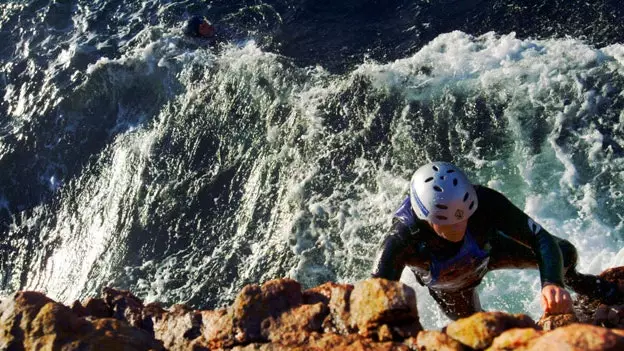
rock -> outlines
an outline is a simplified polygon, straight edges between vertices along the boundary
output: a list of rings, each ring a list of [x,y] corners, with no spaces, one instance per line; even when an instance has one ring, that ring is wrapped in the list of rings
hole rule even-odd
[[[163,342],[165,348],[175,350],[189,349],[192,342],[201,335],[202,321],[201,314],[184,305],[174,305],[169,312],[164,313],[155,318],[153,328],[155,337]]]
[[[604,318],[595,315],[596,311],[601,308],[602,302],[593,297],[578,294],[576,299],[574,301],[574,309],[578,318],[580,323],[592,323],[598,325],[612,325],[604,322],[608,321],[608,316]],[[599,277],[604,278],[605,280],[617,283],[622,296],[624,297],[624,266],[610,268],[599,274]],[[620,298],[618,302],[612,304],[619,306],[624,304],[624,298]]]
[[[548,333],[537,339],[528,350],[532,351],[555,350],[581,350],[585,351],[602,350],[609,351],[624,350],[624,336],[605,328],[582,324],[573,324],[568,326],[562,327]]]
[[[601,303],[594,314],[593,324],[599,326],[610,328],[622,328],[624,325],[624,305],[610,306],[602,304]]]
[[[331,283],[329,290],[329,314],[323,323],[323,329],[325,333],[337,333],[343,335],[347,335],[354,331],[349,325],[350,323],[350,299],[354,286],[347,284],[337,284]],[[322,285],[326,286],[327,284]]]
[[[28,333],[32,328],[32,323],[43,306],[54,301],[43,294],[36,292],[24,291],[13,294],[13,298],[6,298],[0,304],[0,349],[18,349],[23,348],[24,338],[24,334]]]
[[[536,340],[546,332],[530,328],[513,328],[504,332],[494,339],[491,346],[486,350],[489,351],[524,350],[531,346]]]
[[[5,299],[0,306],[0,349],[19,350],[124,350],[132,351],[137,350],[163,350],[162,344],[154,339],[148,332],[130,326],[125,322],[112,319],[96,319],[92,321],[86,319],[75,314],[73,310],[46,297],[42,294],[33,292],[18,292],[10,299]],[[77,310],[79,305],[74,304]]]
[[[243,288],[236,298],[230,310],[232,318],[234,339],[239,344],[261,341],[266,341],[261,332],[261,323],[266,319],[270,317],[276,317],[293,307],[300,305],[302,302],[302,296],[301,287],[299,283],[291,279],[270,280],[261,286],[255,285],[248,285]]]
[[[560,327],[572,324],[578,322],[578,319],[574,313],[568,314],[556,314],[552,315],[546,314],[541,317],[537,324],[544,330],[547,331],[553,330]]]
[[[414,330],[418,331],[422,329],[418,320],[418,315],[416,307],[416,297],[413,289],[399,282],[376,278],[371,278],[357,283],[354,288],[350,298],[350,326],[358,329],[359,333],[366,337],[372,336],[378,334],[377,328],[384,324],[390,326],[415,325]]]
[[[86,314],[88,316],[92,316],[96,318],[109,318],[113,316],[113,310],[106,303],[103,299],[93,298],[89,298],[82,304],[85,308]]]
[[[233,326],[231,317],[226,309],[219,309],[221,310],[209,311],[201,311],[202,326],[201,327],[201,339],[195,341],[195,345],[201,345],[211,349],[217,349],[231,346],[234,344],[233,333]]]
[[[132,293],[126,290],[118,290],[113,288],[105,287],[102,291],[103,298],[111,311],[112,317],[121,320],[126,321],[131,325],[139,328],[143,328],[143,315],[142,310],[144,306],[142,300],[133,295]]]
[[[272,342],[278,342],[289,345],[301,345],[307,342],[310,333],[321,331],[324,318],[329,314],[328,307],[321,302],[311,305],[301,305],[283,313],[278,318],[270,317],[262,322],[262,333],[265,338]]]
[[[501,312],[478,312],[469,317],[458,320],[449,324],[446,329],[446,332],[449,336],[465,345],[475,349],[484,349],[490,346],[495,337],[499,336],[505,331],[512,328],[533,328],[537,329],[538,327],[532,319],[526,315],[522,314],[517,314],[513,315]]]
[[[148,332],[131,326],[126,322],[111,318],[103,318],[92,321],[92,330],[78,341],[67,346],[63,347],[63,351],[94,350],[113,350],[136,351],[152,350],[155,351],[164,351],[163,344],[159,341],[154,339]]]
[[[406,340],[405,344],[411,348],[416,350],[431,351],[461,351],[465,350],[464,346],[444,333],[439,331],[433,331],[423,330],[418,333],[417,337],[413,337]]]

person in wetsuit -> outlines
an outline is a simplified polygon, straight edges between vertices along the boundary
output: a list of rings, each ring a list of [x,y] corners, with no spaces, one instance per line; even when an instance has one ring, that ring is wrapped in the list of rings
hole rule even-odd
[[[210,23],[204,16],[195,15],[188,20],[184,29],[184,33],[188,36],[206,39],[213,39],[216,35],[216,30],[215,26]]]
[[[572,302],[566,286],[581,294],[601,299],[604,303],[613,304],[622,300],[622,293],[615,284],[595,276],[578,273],[576,268],[578,257],[575,247],[566,240],[553,236],[500,193],[484,186],[472,185],[462,170],[452,164],[444,162],[433,162],[418,169],[411,178],[410,193],[395,214],[391,233],[384,239],[373,269],[372,276],[398,281],[405,266],[411,268],[420,284],[427,286],[431,295],[448,317],[454,320],[465,317],[482,310],[476,288],[488,271],[499,269],[514,269],[539,268],[541,283],[541,300],[545,312],[553,314],[571,312]]]

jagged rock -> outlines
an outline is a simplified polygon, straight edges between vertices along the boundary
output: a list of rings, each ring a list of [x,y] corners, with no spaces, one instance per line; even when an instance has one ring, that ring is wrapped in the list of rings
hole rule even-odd
[[[535,322],[529,317],[523,314],[509,314],[501,312],[478,312],[469,317],[458,320],[449,324],[446,328],[446,332],[449,336],[465,345],[475,349],[484,349],[490,346],[495,337],[499,336],[505,331],[512,328],[538,328]]]
[[[439,331],[433,331],[423,330],[418,333],[417,337],[412,337],[403,342],[412,349],[424,351],[461,351],[465,350],[464,346],[444,333]]]
[[[131,326],[127,323],[113,318],[94,319],[91,331],[78,341],[74,342],[70,345],[63,347],[63,351],[84,350],[110,350],[139,351],[147,350],[164,351],[162,342],[154,339],[148,332]]]
[[[624,305],[610,306],[602,304],[599,305],[594,314],[593,322],[592,324],[599,326],[611,328],[624,328]]]
[[[546,314],[541,317],[537,324],[544,330],[547,331],[553,330],[560,327],[579,322],[577,317],[573,312],[568,314],[556,314],[552,315]]]
[[[327,333],[337,333],[343,335],[347,335],[355,331],[349,326],[350,316],[350,299],[354,286],[347,284],[337,284],[331,283],[329,290],[329,305],[328,305],[330,313],[323,323],[323,330]],[[324,284],[323,288],[328,284]]]
[[[89,298],[83,303],[84,309],[85,307],[86,316],[92,316],[96,318],[110,318],[113,314],[113,310],[106,303],[103,299],[93,298]]]
[[[587,296],[580,294],[578,294],[576,299],[573,301],[574,309],[578,318],[580,323],[587,323],[596,325],[611,326],[615,326],[608,322],[608,318],[602,318],[602,315],[595,316],[598,309],[608,309],[608,307],[601,307],[602,303],[599,300],[592,296]],[[622,294],[624,297],[624,266],[608,268],[598,275],[609,281],[617,283]],[[616,304],[617,306],[624,305],[624,300]]]
[[[105,287],[102,291],[103,299],[109,307],[112,313],[112,317],[123,321],[127,321],[132,326],[139,328],[143,328],[143,315],[142,311],[144,307],[142,300],[133,295],[132,293],[126,290],[121,290]]]
[[[121,349],[130,351],[135,350],[162,350],[162,344],[156,340],[145,331],[129,326],[126,322],[110,319],[98,319],[91,321],[78,316],[69,308],[50,299],[38,292],[17,292],[12,299],[5,299],[0,305],[0,349],[19,350],[55,350],[59,349],[68,350],[108,350]]]
[[[321,332],[323,319],[328,315],[328,307],[320,302],[312,305],[302,305],[285,312],[276,318],[270,317],[262,322],[262,333],[265,338],[272,342],[279,342],[283,344],[294,345],[300,345],[306,342],[311,332]]]
[[[194,341],[194,345],[205,347],[209,349],[218,349],[226,347],[231,347],[234,343],[232,330],[233,330],[232,318],[231,317],[226,309],[219,309],[221,310],[209,311],[201,311],[202,326],[201,327],[201,337]]]
[[[536,340],[528,350],[532,351],[555,350],[578,350],[589,351],[600,350],[609,351],[624,350],[624,336],[618,334],[609,329],[583,324],[574,324],[559,328],[540,337]]]
[[[202,322],[202,318],[200,313],[191,309],[184,305],[174,305],[169,312],[165,312],[154,318],[154,323],[153,328],[155,337],[163,342],[166,349],[173,350],[178,350],[189,349],[192,342],[201,335]]]
[[[525,350],[531,346],[537,339],[546,332],[530,328],[514,328],[506,331],[494,339],[491,346],[486,351],[496,351],[519,350]]]
[[[232,318],[234,338],[236,342],[241,344],[260,341],[268,341],[262,336],[261,329],[261,325],[264,320],[270,317],[276,317],[293,307],[300,305],[302,302],[302,293],[300,284],[292,279],[279,279],[269,281],[261,286],[255,285],[248,285],[243,288],[236,298],[234,303],[231,307],[230,311]]]
[[[414,337],[422,328],[418,320],[418,313],[416,307],[416,297],[413,289],[399,282],[376,278],[373,278],[358,282],[355,286],[350,298],[350,307],[351,327],[357,328],[360,334],[366,337],[374,336],[379,334],[377,329],[381,326],[385,324],[391,327],[398,326],[414,326],[408,329]]]

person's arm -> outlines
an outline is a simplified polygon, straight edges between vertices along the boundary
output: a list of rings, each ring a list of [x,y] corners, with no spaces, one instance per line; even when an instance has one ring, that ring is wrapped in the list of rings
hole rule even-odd
[[[489,188],[483,188],[487,195],[487,201],[492,204],[498,212],[494,217],[497,222],[497,228],[512,239],[532,249],[537,259],[542,289],[541,294],[541,300],[546,313],[568,313],[572,307],[570,294],[564,289],[563,276],[563,259],[561,251],[555,238],[525,213],[514,205],[503,195]]]
[[[409,246],[407,242],[407,237],[409,234],[409,229],[404,223],[399,220],[395,219],[393,225],[391,234],[386,236],[378,252],[373,268],[372,277],[379,278],[383,278],[396,281],[400,279],[402,271],[406,264],[407,258],[409,254],[408,250]]]
[[[495,223],[497,229],[507,236],[523,245],[532,249],[536,256],[539,269],[542,287],[548,284],[554,284],[559,286],[563,286],[563,260],[561,251],[554,237],[515,205],[503,195],[492,189],[481,187],[482,191],[486,195],[484,199],[479,199],[481,205],[486,200],[488,205],[493,208],[492,219]]]

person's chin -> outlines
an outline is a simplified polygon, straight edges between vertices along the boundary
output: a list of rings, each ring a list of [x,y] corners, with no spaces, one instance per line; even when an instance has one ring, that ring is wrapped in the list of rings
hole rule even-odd
[[[450,234],[448,235],[443,235],[443,237],[447,240],[451,241],[452,242],[459,242],[463,240],[463,236],[465,235],[457,234]]]

